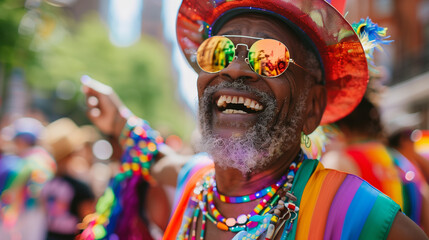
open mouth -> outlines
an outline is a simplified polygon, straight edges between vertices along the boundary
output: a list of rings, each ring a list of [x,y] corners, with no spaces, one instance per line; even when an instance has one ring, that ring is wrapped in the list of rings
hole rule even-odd
[[[219,111],[225,114],[250,114],[259,112],[263,110],[263,108],[262,104],[255,100],[246,97],[229,95],[221,95],[216,102]]]

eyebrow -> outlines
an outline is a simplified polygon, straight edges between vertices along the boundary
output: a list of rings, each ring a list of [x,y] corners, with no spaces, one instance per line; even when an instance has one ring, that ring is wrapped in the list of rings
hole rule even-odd
[[[263,38],[268,38],[272,39],[273,37],[263,32],[258,32],[257,31],[256,36]]]

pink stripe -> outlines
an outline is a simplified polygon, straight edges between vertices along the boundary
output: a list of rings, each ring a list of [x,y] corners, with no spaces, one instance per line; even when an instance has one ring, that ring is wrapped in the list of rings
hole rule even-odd
[[[325,228],[324,239],[331,239],[333,240],[341,238],[342,229],[344,224],[344,220],[346,216],[349,207],[356,193],[362,182],[359,178],[353,177],[349,175],[345,179],[342,184],[339,188],[336,195],[333,200],[327,219],[326,227]]]

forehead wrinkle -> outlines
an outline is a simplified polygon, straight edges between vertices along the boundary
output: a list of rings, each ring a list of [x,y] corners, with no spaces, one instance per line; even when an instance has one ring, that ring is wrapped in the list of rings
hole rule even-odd
[[[232,29],[234,30],[230,30],[225,32],[221,34],[218,33],[217,35],[241,35],[241,30],[237,29]]]

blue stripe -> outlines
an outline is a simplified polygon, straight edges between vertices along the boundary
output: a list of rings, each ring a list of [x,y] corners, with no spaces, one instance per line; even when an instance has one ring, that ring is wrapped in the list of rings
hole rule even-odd
[[[418,188],[416,183],[412,182],[409,182],[404,184],[405,189],[408,196],[408,202],[407,202],[410,212],[406,214],[415,222],[419,225],[420,219],[420,214],[421,214],[419,210],[421,210],[421,196]]]
[[[377,191],[374,191],[374,188],[367,183],[363,181],[353,198],[346,215],[345,220],[343,224],[343,230],[341,236],[341,240],[350,240],[359,239],[359,236],[369,214],[379,194]]]

